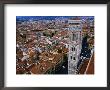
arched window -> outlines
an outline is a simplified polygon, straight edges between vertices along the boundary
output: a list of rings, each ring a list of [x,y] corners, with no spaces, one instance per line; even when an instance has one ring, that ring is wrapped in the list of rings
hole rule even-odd
[[[75,47],[72,47],[71,50],[74,51],[75,51]]]
[[[74,46],[74,50],[75,52],[75,48]]]
[[[71,58],[72,60],[72,55]]]
[[[73,47],[71,48],[72,50],[73,52]]]
[[[74,62],[76,59],[74,56],[73,58]]]

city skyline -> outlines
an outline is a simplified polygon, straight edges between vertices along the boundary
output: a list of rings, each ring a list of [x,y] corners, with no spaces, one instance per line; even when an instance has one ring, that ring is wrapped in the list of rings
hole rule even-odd
[[[16,16],[16,64],[16,74],[94,74],[94,16]]]

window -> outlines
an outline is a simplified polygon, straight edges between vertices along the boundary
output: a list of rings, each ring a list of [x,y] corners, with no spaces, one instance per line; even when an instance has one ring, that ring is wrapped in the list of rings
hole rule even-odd
[[[74,58],[73,56],[73,60],[76,60],[75,56]]]
[[[75,48],[74,46],[74,50],[75,52]]]
[[[76,35],[76,40],[78,40],[78,32]]]
[[[73,48],[72,46],[72,50],[73,52]]]
[[[74,51],[75,51],[75,47],[72,47],[71,50]]]
[[[72,55],[71,58],[72,60]]]

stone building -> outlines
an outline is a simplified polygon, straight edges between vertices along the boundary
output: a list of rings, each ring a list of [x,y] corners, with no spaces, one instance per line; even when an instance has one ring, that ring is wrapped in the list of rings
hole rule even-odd
[[[79,19],[70,19],[72,20],[68,20],[69,27],[68,27],[69,41],[69,46],[68,61],[68,74],[76,74],[77,66],[77,64],[80,58],[81,49],[82,45],[82,27],[81,20]]]

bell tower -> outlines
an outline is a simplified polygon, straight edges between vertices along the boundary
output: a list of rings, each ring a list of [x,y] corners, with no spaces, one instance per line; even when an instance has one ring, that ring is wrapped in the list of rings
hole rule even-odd
[[[69,31],[68,29],[69,39],[69,46],[68,61],[68,74],[76,74],[77,64],[80,58],[81,49],[82,43],[82,27],[81,20],[79,19],[71,19],[73,20],[68,20],[69,28],[68,26]]]

